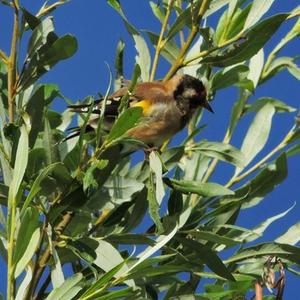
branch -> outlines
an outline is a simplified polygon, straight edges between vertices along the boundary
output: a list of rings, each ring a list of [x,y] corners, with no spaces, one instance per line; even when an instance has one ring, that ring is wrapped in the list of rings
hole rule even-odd
[[[15,87],[16,79],[17,69],[16,71],[17,66],[16,62],[17,54],[17,46],[19,34],[19,0],[15,0],[14,2],[13,0],[14,10],[14,17],[13,34],[12,38],[10,55],[7,62],[8,62],[8,104],[9,118],[9,122],[12,123],[14,122],[14,109]]]
[[[176,73],[178,69],[182,67],[183,65],[184,58],[187,52],[195,38],[199,31],[199,23],[200,23],[202,19],[204,14],[208,8],[211,1],[212,0],[203,0],[199,9],[199,10],[196,21],[192,26],[192,28],[186,42],[185,43],[182,48],[176,60],[167,74],[164,79],[164,81],[168,80],[169,79]]]
[[[38,262],[37,267],[26,296],[26,297],[23,299],[28,300],[32,299],[33,295],[46,266],[51,256],[51,248],[50,244],[41,257]],[[71,221],[74,215],[74,213],[70,211],[68,211],[63,217],[60,223],[55,227],[55,231],[57,235],[57,236],[53,244],[54,248],[56,246],[62,233]]]
[[[174,4],[175,0],[170,0],[168,6],[167,10],[161,30],[157,44],[156,49],[155,55],[152,68],[150,77],[150,81],[153,81],[154,79],[158,63],[158,61],[161,51],[163,48],[165,44],[165,41],[163,40],[164,34],[166,30],[168,23],[169,18]]]

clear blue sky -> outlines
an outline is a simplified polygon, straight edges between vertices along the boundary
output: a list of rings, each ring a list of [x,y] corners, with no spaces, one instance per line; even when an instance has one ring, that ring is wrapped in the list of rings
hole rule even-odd
[[[59,64],[40,80],[44,82],[50,82],[58,84],[63,94],[74,101],[81,99],[88,95],[95,95],[99,92],[105,93],[109,76],[105,61],[113,67],[115,50],[118,41],[121,36],[126,43],[125,68],[126,75],[130,79],[134,61],[134,48],[131,38],[127,33],[119,16],[102,0],[72,0],[54,12],[56,32],[60,35],[67,33],[72,33],[77,37],[79,44],[78,52],[70,59]],[[292,206],[294,202],[298,202],[295,208],[284,218],[273,224],[266,232],[261,241],[272,240],[300,219],[299,183],[300,167],[300,157],[292,157],[288,162],[289,169],[288,179],[274,190],[260,205],[241,213],[238,224],[250,228],[256,225],[265,219],[279,213]],[[237,93],[236,88],[229,88],[216,94],[213,104],[214,114],[205,114],[204,122],[208,125],[202,137],[214,141],[221,141],[228,122],[229,114]],[[252,101],[262,96],[270,96],[286,102],[293,107],[300,108],[300,87],[299,82],[285,71],[258,89],[252,99]],[[129,20],[139,29],[149,29],[155,32],[159,31],[159,24],[153,16],[149,7],[149,1],[135,0],[123,0],[122,3]],[[274,118],[270,139],[266,147],[259,156],[258,160],[278,143],[293,124],[293,120],[290,114],[278,114]],[[12,25],[12,18],[10,9],[0,5],[0,48],[8,52]],[[299,1],[293,0],[277,1],[273,5],[269,13],[287,12],[299,5]],[[232,144],[239,147],[253,116],[248,116],[242,123],[243,125],[234,136]],[[286,289],[286,299],[295,299],[298,278],[289,274]],[[277,44],[284,34],[291,26],[291,22],[282,27],[269,43],[266,48],[266,52]],[[299,39],[285,48],[282,55],[294,56],[299,54],[300,44]],[[29,11],[35,13],[44,2],[39,0],[29,1],[21,0],[21,4],[25,4]],[[223,176],[229,174],[233,170],[221,165],[221,172],[217,172],[213,180],[220,183],[224,182]],[[167,64],[162,61],[157,74],[158,78],[163,77],[167,69]],[[0,291],[5,292],[5,274],[0,272]],[[219,15],[208,20],[208,24],[214,26]],[[65,108],[57,100],[56,109],[61,110]],[[0,271],[4,262],[0,259]]]

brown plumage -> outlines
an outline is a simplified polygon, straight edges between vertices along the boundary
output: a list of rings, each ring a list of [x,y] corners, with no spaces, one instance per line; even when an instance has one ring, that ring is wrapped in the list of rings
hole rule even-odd
[[[138,83],[135,87],[134,92],[130,94],[129,105],[131,107],[139,106],[143,108],[143,116],[141,122],[136,126],[129,130],[126,135],[139,140],[150,146],[161,146],[165,140],[170,138],[185,126],[197,108],[202,107],[207,109],[213,112],[206,98],[206,89],[200,80],[188,75],[178,75],[165,82],[152,82]],[[121,99],[128,91],[127,86],[110,95],[107,100],[104,115],[107,129],[109,130],[115,119],[118,115],[118,109]],[[88,125],[89,130],[96,128],[103,105],[103,98],[90,105],[73,105],[68,107],[73,111],[81,113],[85,113],[89,111],[91,105],[93,106],[91,116]]]

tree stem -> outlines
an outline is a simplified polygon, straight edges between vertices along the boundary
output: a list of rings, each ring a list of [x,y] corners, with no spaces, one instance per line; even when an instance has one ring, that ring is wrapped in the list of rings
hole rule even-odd
[[[170,0],[168,6],[167,10],[161,30],[157,44],[156,49],[155,55],[154,57],[153,64],[150,77],[150,81],[153,81],[155,76],[156,71],[157,69],[158,61],[161,51],[163,48],[165,43],[163,39],[164,38],[164,34],[166,30],[171,12],[174,4],[175,0]]]
[[[15,0],[14,2],[13,0],[14,10],[14,18],[13,33],[12,38],[10,55],[7,62],[8,64],[8,106],[9,118],[9,122],[12,123],[14,122],[14,106],[15,92],[15,88],[17,73],[17,62],[16,64],[17,56],[17,47],[19,35],[19,0]]]
[[[6,60],[8,68],[8,102],[9,122],[12,123],[14,122],[14,102],[15,92],[16,72],[17,74],[16,68],[17,46],[18,41],[19,29],[19,0],[13,1],[14,11],[14,20],[13,31],[10,56]],[[7,299],[11,300],[15,299],[15,280],[14,276],[15,266],[13,260],[15,240],[16,220],[16,200],[15,196],[9,199],[8,208],[8,217],[7,219],[9,232],[9,236],[7,254],[7,261],[8,259],[7,268]]]

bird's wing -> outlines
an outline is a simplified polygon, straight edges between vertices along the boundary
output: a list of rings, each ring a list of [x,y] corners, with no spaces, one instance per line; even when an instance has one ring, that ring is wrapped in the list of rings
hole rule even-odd
[[[140,83],[136,85],[134,92],[129,95],[129,107],[135,107],[137,106],[142,107],[145,114],[146,115],[149,110],[149,107],[154,103],[158,101],[162,101],[169,98],[168,92],[161,83]],[[119,107],[122,97],[128,93],[128,89],[129,88],[125,87],[120,89],[114,93],[110,95],[106,101],[105,112],[105,116],[117,116]],[[92,106],[91,114],[100,114],[104,104],[104,97],[89,104],[69,105],[68,108],[72,111],[80,113],[85,113],[89,112]]]

